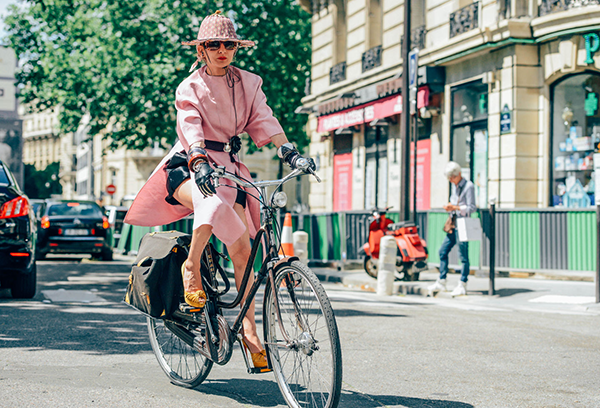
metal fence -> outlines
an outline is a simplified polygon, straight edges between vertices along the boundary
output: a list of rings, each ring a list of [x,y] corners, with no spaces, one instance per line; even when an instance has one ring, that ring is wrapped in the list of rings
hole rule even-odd
[[[595,212],[591,209],[575,210],[545,208],[541,209],[501,209],[496,211],[495,228],[496,271],[538,271],[542,270],[575,271],[594,271],[598,254]],[[322,262],[341,262],[359,260],[359,250],[368,239],[368,233],[370,212],[364,211],[341,212],[313,214],[292,214],[293,229],[306,231],[309,236],[309,260]],[[439,264],[439,248],[446,234],[441,230],[448,215],[443,210],[431,210],[417,213],[417,223],[421,236],[426,240],[429,251],[429,264],[435,266]],[[124,226],[117,248],[122,252],[137,252],[140,239],[145,233],[155,229],[191,231],[192,219],[188,218],[168,225],[156,228]],[[491,218],[488,210],[479,210],[473,216],[482,219],[483,238],[481,242],[469,242],[469,257],[472,269],[481,264],[485,269],[489,266]],[[458,252],[456,246],[450,254],[449,264],[454,267],[458,266]],[[389,212],[388,217],[394,221],[400,220],[397,212]],[[282,226],[284,213],[279,219]],[[220,248],[220,244],[215,239],[215,244]]]

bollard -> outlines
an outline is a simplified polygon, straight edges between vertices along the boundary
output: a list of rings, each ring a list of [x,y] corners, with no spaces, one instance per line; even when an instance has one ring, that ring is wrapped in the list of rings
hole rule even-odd
[[[295,254],[303,264],[308,264],[308,233],[301,231],[297,231],[292,234],[293,238],[293,245]]]
[[[378,268],[377,281],[377,295],[385,295],[389,296],[393,294],[393,287],[395,266],[396,262],[397,246],[396,240],[391,236],[382,236],[380,243],[380,247]]]

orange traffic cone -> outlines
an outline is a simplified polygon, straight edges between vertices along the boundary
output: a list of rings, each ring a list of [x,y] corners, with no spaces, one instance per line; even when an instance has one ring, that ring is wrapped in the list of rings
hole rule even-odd
[[[291,213],[286,213],[283,226],[281,240],[281,245],[279,255],[290,256],[294,256],[293,239],[292,222]]]

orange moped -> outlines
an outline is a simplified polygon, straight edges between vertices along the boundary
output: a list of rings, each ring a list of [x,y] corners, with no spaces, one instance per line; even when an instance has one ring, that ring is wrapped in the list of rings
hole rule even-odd
[[[377,272],[381,238],[385,235],[390,235],[395,238],[397,245],[397,252],[395,276],[396,280],[415,281],[419,280],[420,272],[427,269],[427,263],[428,253],[426,243],[418,234],[418,227],[411,221],[403,221],[395,223],[386,217],[387,212],[392,207],[388,207],[384,209],[374,209],[373,214],[370,218],[368,243],[363,244],[360,254],[364,254],[364,261],[363,263],[366,273],[377,279]]]

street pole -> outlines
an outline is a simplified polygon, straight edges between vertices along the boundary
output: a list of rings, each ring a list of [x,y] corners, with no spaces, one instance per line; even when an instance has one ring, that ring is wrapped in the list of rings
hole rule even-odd
[[[413,211],[414,223],[417,224],[417,149],[418,129],[417,116],[415,113],[413,116],[413,127],[412,131],[413,143],[413,167],[412,171],[413,179]],[[411,105],[413,102],[411,99]]]
[[[489,288],[488,295],[492,297],[495,293],[495,224],[496,226],[495,219],[496,215],[495,206],[495,201],[491,199],[489,213],[490,213],[489,246]],[[483,239],[481,243],[483,246]]]
[[[409,65],[410,39],[411,28],[410,19],[411,13],[410,0],[404,0],[404,31],[402,56],[403,60],[402,81],[401,94],[402,98],[401,131],[403,159],[400,161],[401,187],[400,206],[401,204],[401,215],[405,221],[410,220],[410,137],[410,126],[411,128],[410,113],[409,82]]]

